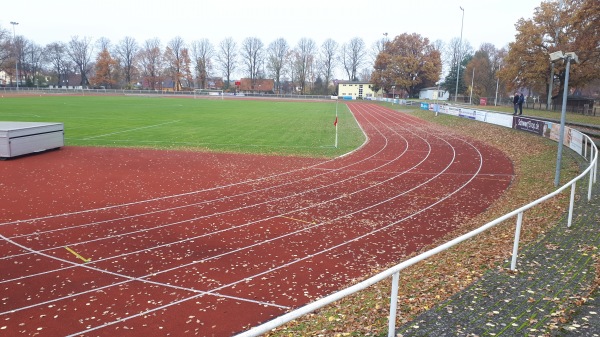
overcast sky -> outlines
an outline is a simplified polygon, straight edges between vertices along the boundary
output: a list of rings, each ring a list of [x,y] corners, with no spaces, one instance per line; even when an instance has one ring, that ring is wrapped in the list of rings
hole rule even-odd
[[[216,46],[225,37],[232,37],[239,45],[245,37],[259,37],[266,46],[275,39],[283,36],[292,47],[303,37],[311,38],[319,45],[329,37],[341,44],[355,37],[361,37],[369,48],[387,32],[390,39],[403,33],[418,33],[431,41],[440,40],[446,43],[461,34],[461,5],[464,9],[463,40],[468,41],[475,50],[484,42],[492,43],[499,49],[514,40],[516,22],[521,18],[531,18],[542,0],[404,0],[372,1],[344,0],[340,1],[314,0],[291,1],[287,0],[170,0],[105,0],[99,1],[77,0],[7,0],[2,2],[0,14],[0,27],[12,31],[11,20],[20,23],[15,27],[16,33],[42,46],[55,41],[68,42],[72,36],[89,37],[95,41],[101,37],[107,37],[114,45],[127,35],[134,38],[141,44],[147,39],[158,37],[164,45],[176,36],[180,36],[188,43],[206,37]]]
[[[370,1],[344,0],[340,1],[312,0],[289,1],[281,0],[231,0],[227,1],[211,0],[109,0],[98,1],[79,0],[7,0],[2,3],[0,14],[0,24],[3,28],[12,30],[11,21],[17,21],[16,33],[41,45],[57,41],[68,41],[74,35],[98,38],[107,36],[114,44],[127,35],[141,42],[157,36],[165,44],[175,36],[182,36],[187,43],[205,37],[215,44],[229,35],[239,42],[248,36],[259,37],[266,45],[278,37],[283,37],[293,46],[301,37],[313,38],[319,46],[325,39],[330,38],[342,43],[356,36],[362,37],[369,46],[386,32],[390,38],[403,33],[417,33],[433,41],[439,39],[445,42],[460,36],[462,12],[460,6],[465,9],[463,36],[476,50],[482,42],[489,42],[501,48],[514,39],[515,31],[514,24],[521,18],[532,18],[534,10],[542,0],[407,0]]]

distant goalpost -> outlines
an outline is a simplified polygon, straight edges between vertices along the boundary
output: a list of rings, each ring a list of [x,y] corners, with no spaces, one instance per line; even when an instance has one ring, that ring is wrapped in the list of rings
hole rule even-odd
[[[194,98],[203,98],[224,99],[224,97],[223,90],[215,89],[194,89]]]

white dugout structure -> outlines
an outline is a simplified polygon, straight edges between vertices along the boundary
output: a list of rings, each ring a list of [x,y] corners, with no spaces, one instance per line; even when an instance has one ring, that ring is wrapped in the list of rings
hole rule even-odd
[[[64,146],[64,123],[58,123],[21,122],[0,122],[0,158],[8,158],[59,148]]]
[[[461,243],[511,218],[517,217],[511,264],[511,270],[516,270],[516,260],[518,255],[519,241],[524,212],[561,193],[570,187],[571,191],[568,219],[568,226],[571,226],[575,197],[576,183],[589,175],[588,196],[588,202],[592,195],[592,185],[597,181],[598,149],[594,142],[586,135],[574,129],[565,127],[564,144],[583,157],[590,165],[579,175],[553,192],[502,216],[474,230],[441,245],[400,263],[361,282],[315,301],[235,336],[242,337],[258,336],[268,332],[282,325],[365,289],[372,285],[392,276],[392,287],[390,299],[390,307],[388,333],[388,337],[394,337],[396,328],[397,304],[399,273],[404,269]],[[497,112],[481,110],[466,107],[421,103],[421,109],[433,111],[437,114],[441,113],[520,130],[532,133],[558,141],[560,124]]]

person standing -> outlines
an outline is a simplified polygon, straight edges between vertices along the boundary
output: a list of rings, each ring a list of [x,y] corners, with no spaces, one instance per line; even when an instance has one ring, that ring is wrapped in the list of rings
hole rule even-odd
[[[514,114],[512,115],[517,115],[518,110],[519,106],[519,102],[520,98],[519,93],[515,92],[513,99],[514,110]]]
[[[519,96],[518,104],[519,110],[519,115],[522,115],[522,108],[524,101],[524,96],[522,92]]]

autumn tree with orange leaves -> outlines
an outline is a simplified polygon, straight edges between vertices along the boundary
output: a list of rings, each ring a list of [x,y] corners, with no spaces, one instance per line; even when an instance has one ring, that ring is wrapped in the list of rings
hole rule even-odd
[[[96,62],[94,67],[95,71],[95,75],[91,79],[91,84],[94,86],[103,86],[106,88],[110,88],[117,83],[117,71],[118,61],[114,59],[105,47],[98,55],[96,59]]]
[[[405,33],[397,36],[391,41],[385,43],[385,47],[378,55],[375,62],[374,71],[371,79],[374,84],[376,90],[383,88],[384,92],[392,93],[392,86],[396,86],[395,91],[397,94],[402,88],[412,97],[416,96],[422,88],[433,86],[439,80],[442,67],[441,57],[440,53],[427,39],[416,33],[410,34]]]
[[[510,89],[529,88],[547,95],[549,87],[551,70],[549,54],[556,51],[575,52],[579,58],[579,64],[572,64],[570,71],[569,88],[580,88],[600,77],[600,10],[600,0],[563,0],[562,8],[558,1],[552,1],[542,2],[535,12],[533,18],[528,20],[522,19],[517,22],[516,26],[517,32],[515,42],[509,44],[509,51],[505,61],[505,66],[499,73],[500,78],[505,82]],[[556,96],[563,92],[566,66],[563,62],[556,62],[554,70],[554,82],[552,96]]]

